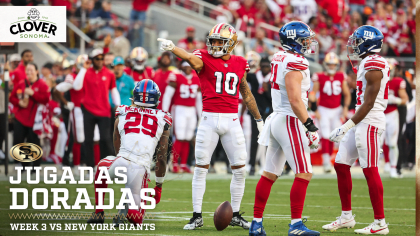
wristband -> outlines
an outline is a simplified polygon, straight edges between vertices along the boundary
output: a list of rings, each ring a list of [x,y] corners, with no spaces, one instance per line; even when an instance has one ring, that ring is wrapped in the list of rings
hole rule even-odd
[[[308,118],[304,124],[304,125],[308,131],[313,132],[317,131],[318,129],[314,124],[312,119],[310,118]]]
[[[256,122],[260,122],[264,120],[261,118],[259,119],[255,119]]]
[[[350,118],[344,125],[343,123],[343,127],[347,128],[349,130],[356,125],[355,124]]]
[[[164,177],[157,177],[156,175],[155,179],[156,183],[162,184],[164,181]]]

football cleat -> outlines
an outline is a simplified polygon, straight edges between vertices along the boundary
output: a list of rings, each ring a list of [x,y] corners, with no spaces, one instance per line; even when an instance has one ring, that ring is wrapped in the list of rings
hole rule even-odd
[[[389,233],[388,225],[386,224],[382,225],[382,226],[377,222],[373,222],[373,223],[366,227],[362,229],[355,230],[354,232],[357,234],[370,234],[368,235],[374,234],[381,235],[385,235]]]
[[[395,168],[391,168],[390,171],[390,177],[393,178],[401,178],[403,177],[401,173],[398,173],[397,169]]]
[[[250,227],[249,232],[249,236],[266,236],[266,233],[263,226],[263,222],[258,222],[254,220],[253,220]]]
[[[242,214],[239,214],[239,212],[234,212],[233,215],[233,217],[229,225],[234,226],[239,226],[243,228],[244,229],[249,229],[251,225],[251,223],[245,220],[242,216],[243,212]]]
[[[330,163],[328,164],[324,164],[323,167],[325,173],[331,173],[332,169],[332,167]]]
[[[104,222],[104,211],[97,213],[93,212],[87,221],[87,223],[99,224],[103,224]]]
[[[384,167],[384,171],[385,173],[389,173],[391,169],[391,166],[389,162],[387,163],[385,163]]]
[[[181,164],[181,169],[183,173],[193,173],[187,165],[185,165]]]
[[[337,220],[329,224],[322,226],[323,229],[326,230],[333,232],[337,230],[338,229],[345,228],[349,229],[350,228],[354,228],[354,227],[356,223],[354,217],[356,216],[354,215],[349,219],[344,219],[340,217],[337,217]]]
[[[190,220],[189,223],[185,225],[183,229],[186,230],[193,230],[197,228],[199,228],[203,226],[203,219],[201,215],[201,213],[195,213],[194,211],[193,216]]]
[[[177,164],[173,164],[172,171],[174,173],[179,173],[180,171],[179,165]]]
[[[314,231],[307,228],[304,224],[307,220],[306,219],[302,219],[305,221],[300,221],[292,225],[290,223],[289,226],[288,236],[319,236],[320,234],[318,231]]]
[[[129,207],[127,203],[124,203],[124,209],[120,209],[119,208],[118,213],[113,219],[113,221],[114,227],[118,227],[120,223],[121,224],[125,224],[129,222],[128,221],[126,217],[128,213],[128,209]]]

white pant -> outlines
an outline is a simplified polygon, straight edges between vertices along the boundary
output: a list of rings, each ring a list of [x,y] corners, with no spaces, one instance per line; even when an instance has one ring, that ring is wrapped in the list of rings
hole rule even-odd
[[[203,112],[201,118],[200,124],[198,128],[196,139],[195,156],[197,165],[207,165],[210,163],[211,157],[217,145],[220,136],[222,144],[230,162],[231,166],[236,166],[245,165],[247,154],[244,136],[237,113],[215,113]]]
[[[352,166],[355,161],[359,158],[360,165],[363,168],[377,167],[377,164],[380,151],[380,137],[384,130],[380,129],[368,124],[360,123],[348,131],[341,141],[339,145],[339,149],[335,161],[337,163],[344,164]]]
[[[302,173],[312,173],[312,167],[310,157],[310,151],[308,138],[306,136],[303,125],[297,118],[277,113],[274,113],[270,116],[272,120],[270,126],[270,138],[266,155],[266,161],[264,171],[280,176],[283,170],[286,161],[286,159],[295,174]]]
[[[324,107],[319,105],[318,110],[318,111],[320,115],[320,121],[319,119],[320,125],[320,134],[321,138],[328,139],[331,132],[336,128],[342,125],[340,118],[341,118],[342,112],[342,107],[332,108],[334,109]]]
[[[141,198],[140,195],[140,190],[144,188],[148,188],[147,180],[149,177],[149,171],[143,166],[130,161],[122,157],[109,156],[99,161],[97,171],[99,171],[99,167],[103,167],[103,166],[107,167],[111,179],[115,178],[115,167],[127,167],[127,183],[125,184],[125,188],[130,188],[132,194],[134,199],[135,204],[140,207]],[[142,211],[139,213],[144,213],[145,209],[138,209]]]
[[[193,139],[194,134],[197,124],[197,117],[196,108],[192,107],[176,105],[173,109],[174,113],[174,133],[177,140],[184,140],[189,141]]]
[[[399,115],[398,110],[396,110],[389,113],[385,114],[386,120],[386,126],[384,135],[381,136],[381,146],[383,145],[384,141],[388,146],[393,147],[397,147],[398,149],[398,141],[399,121]]]

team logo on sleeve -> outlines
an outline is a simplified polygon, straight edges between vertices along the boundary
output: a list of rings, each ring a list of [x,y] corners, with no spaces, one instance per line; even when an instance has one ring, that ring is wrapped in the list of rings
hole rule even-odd
[[[296,37],[296,30],[294,29],[292,30],[286,30],[287,39],[288,38],[290,38],[295,39]]]
[[[374,32],[368,31],[364,31],[364,38],[367,39],[373,39],[374,36]]]

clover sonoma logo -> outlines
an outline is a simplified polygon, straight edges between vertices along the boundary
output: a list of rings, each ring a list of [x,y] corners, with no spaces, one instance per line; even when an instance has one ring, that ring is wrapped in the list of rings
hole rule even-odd
[[[0,42],[66,42],[66,11],[65,7],[40,6],[40,7],[8,7],[0,7],[0,22],[3,22],[0,26]]]

